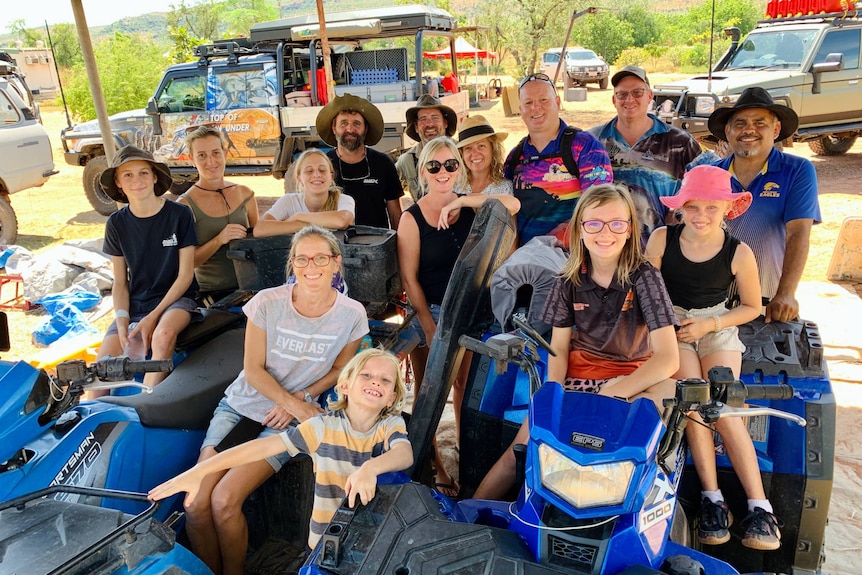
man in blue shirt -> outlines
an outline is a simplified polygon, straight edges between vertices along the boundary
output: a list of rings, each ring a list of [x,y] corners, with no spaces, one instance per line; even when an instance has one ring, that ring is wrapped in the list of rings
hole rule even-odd
[[[630,65],[623,68],[612,76],[611,81],[614,91],[612,99],[618,115],[605,124],[596,126],[588,130],[605,146],[611,161],[615,181],[629,185],[639,214],[645,241],[654,228],[670,222],[672,216],[658,198],[677,195],[684,173],[695,165],[715,162],[720,158],[711,152],[704,152],[699,143],[687,132],[668,125],[648,111],[654,96],[646,73],[642,68]]]
[[[762,294],[768,301],[765,314],[766,321],[788,321],[798,317],[799,305],[795,295],[807,260],[812,224],[821,222],[816,175],[813,165],[806,159],[782,152],[773,145],[791,136],[798,126],[798,116],[791,108],[775,103],[767,91],[759,87],[747,88],[732,107],[716,109],[709,118],[708,127],[717,138],[727,141],[733,151],[732,155],[716,164],[731,172],[733,191],[750,191],[753,196],[753,205],[745,214],[728,222],[728,231],[753,249],[758,265]]]

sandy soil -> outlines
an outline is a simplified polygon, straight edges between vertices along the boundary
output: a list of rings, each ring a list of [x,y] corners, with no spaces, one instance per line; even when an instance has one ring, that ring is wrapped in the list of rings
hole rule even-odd
[[[862,318],[862,306],[857,291],[859,284],[827,282],[826,274],[841,224],[845,217],[862,213],[858,184],[862,179],[862,142],[858,142],[848,154],[834,158],[813,157],[806,145],[797,145],[792,151],[812,160],[818,172],[823,223],[813,228],[811,250],[799,296],[804,317],[819,323],[839,407],[836,437],[835,483],[827,533],[827,559],[823,572],[849,575],[858,571],[852,565],[862,554],[862,527],[857,496],[862,489],[862,450],[855,439],[862,436],[862,337],[848,318]],[[56,166],[61,171],[41,188],[18,193],[11,198],[19,220],[19,243],[35,251],[59,239],[102,237],[106,218],[92,210],[84,195],[81,184],[82,169],[64,163],[58,132],[66,123],[61,111],[45,109],[44,121],[54,144]],[[562,116],[570,124],[586,128],[605,121],[614,115],[609,92],[590,87],[585,102],[564,102]],[[13,350],[4,355],[4,359],[27,358],[35,351],[29,342],[32,329],[45,318],[40,313],[11,310],[9,316],[13,339]],[[490,100],[470,112],[484,114],[498,130],[511,133],[505,144],[512,148],[525,133],[519,117],[504,117],[501,100]],[[283,192],[282,182],[268,177],[236,178],[253,187],[266,204]],[[452,463],[449,467],[457,473],[451,413],[449,409],[441,426],[439,438],[444,453]],[[5,287],[0,301],[8,299],[10,287]],[[652,82],[664,80],[657,75]]]

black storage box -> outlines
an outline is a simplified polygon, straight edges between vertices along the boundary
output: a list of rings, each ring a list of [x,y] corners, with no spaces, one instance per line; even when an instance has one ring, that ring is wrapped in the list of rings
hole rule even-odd
[[[335,236],[341,241],[343,250],[343,274],[347,283],[350,297],[361,302],[384,302],[401,292],[395,230],[365,226],[355,226],[343,231],[334,231]],[[254,291],[281,285],[286,281],[286,265],[293,235],[232,240],[229,245],[228,257],[233,260],[239,290]]]

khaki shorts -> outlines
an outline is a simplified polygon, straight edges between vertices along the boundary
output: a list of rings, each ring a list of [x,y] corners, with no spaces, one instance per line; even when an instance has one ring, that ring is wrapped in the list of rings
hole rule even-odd
[[[695,352],[700,359],[714,353],[734,351],[744,352],[746,348],[739,338],[737,326],[723,328],[717,332],[708,333],[694,343],[688,343],[678,342],[679,349]],[[673,307],[679,321],[690,318],[709,317],[722,315],[728,311],[723,302],[715,306],[708,308],[686,310],[678,306]]]

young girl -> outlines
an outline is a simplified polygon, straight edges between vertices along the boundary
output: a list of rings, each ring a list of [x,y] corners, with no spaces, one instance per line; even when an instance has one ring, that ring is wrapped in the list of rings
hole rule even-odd
[[[627,187],[616,184],[601,184],[590,188],[581,196],[568,227],[571,253],[546,302],[541,320],[553,327],[551,345],[557,355],[549,358],[547,381],[561,382],[566,390],[591,392],[631,400],[643,397],[651,399],[661,411],[662,400],[674,396],[675,381],[669,378],[678,370],[679,356],[674,333],[676,319],[660,273],[642,258],[641,246],[637,214]],[[515,458],[511,446],[492,468],[475,493],[476,498],[500,499],[514,486]],[[527,443],[529,429],[525,420],[512,445]]]
[[[368,349],[354,356],[339,375],[336,387],[338,398],[330,407],[330,411],[320,414],[278,434],[254,440],[232,448],[199,463],[191,469],[149,491],[150,500],[160,500],[182,491],[188,492],[185,503],[188,507],[197,496],[201,482],[210,474],[254,462],[286,452],[292,457],[303,452],[313,458],[316,482],[308,545],[313,549],[345,496],[352,508],[358,500],[366,505],[375,495],[378,476],[383,473],[404,470],[413,463],[412,449],[406,434],[406,424],[400,415],[405,395],[405,388],[398,359],[391,353],[376,349]]]
[[[197,238],[191,209],[160,197],[170,188],[172,180],[169,169],[165,164],[155,161],[152,153],[133,146],[125,146],[116,152],[109,167],[100,176],[100,185],[107,195],[116,201],[129,204],[109,217],[105,230],[104,252],[112,257],[114,283],[112,292],[116,320],[109,326],[98,353],[98,357],[122,355],[130,339],[141,337],[144,349],[151,349],[153,359],[172,358],[177,336],[190,322],[197,309],[195,298],[198,288],[194,275],[194,257]],[[143,381],[147,386],[154,386],[166,378],[166,373],[147,373]]]
[[[723,219],[739,217],[752,203],[750,192],[732,193],[730,172],[714,166],[697,166],[686,174],[678,195],[659,198],[664,205],[682,213],[682,223],[655,230],[647,244],[647,257],[661,270],[681,326],[677,334],[680,351],[680,368],[674,378],[706,378],[710,368],[721,365],[731,368],[735,377],[739,377],[744,346],[738,337],[738,325],[758,317],[761,307],[761,294],[755,258],[751,248],[726,232]],[[714,423],[748,498],[749,514],[742,523],[747,527],[742,544],[755,549],[774,550],[780,546],[779,524],[765,495],[753,444],[741,418],[726,418]],[[697,414],[690,414],[695,421],[685,428],[691,455],[703,487],[698,536],[703,544],[716,545],[728,541],[732,517],[718,487],[712,430],[701,422]],[[729,310],[725,306],[728,289],[735,279],[741,305]]]
[[[323,150],[316,148],[310,148],[301,154],[295,163],[295,177],[300,193],[288,193],[281,197],[264,215],[254,230],[254,237],[263,237],[295,233],[308,224],[316,224],[327,229],[344,229],[355,222],[355,200],[345,193],[334,182],[334,169],[331,161]]]

